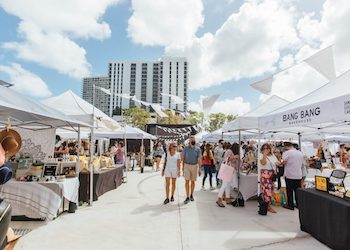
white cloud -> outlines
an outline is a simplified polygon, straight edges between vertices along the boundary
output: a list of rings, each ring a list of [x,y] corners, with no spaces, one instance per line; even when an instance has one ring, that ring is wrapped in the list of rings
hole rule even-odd
[[[12,88],[16,90],[21,93],[35,97],[48,97],[52,95],[47,85],[40,77],[25,69],[21,67],[21,65],[12,62],[11,66],[0,65],[0,72],[8,74],[10,78],[10,82],[15,85]]]
[[[190,87],[193,89],[198,89],[216,85],[229,80],[238,80],[242,78],[247,78],[259,76],[267,72],[273,72],[276,66],[274,65],[279,61],[281,51],[285,49],[296,49],[300,42],[295,26],[295,8],[287,1],[282,1],[272,0],[270,1],[247,1],[241,7],[238,13],[232,14],[220,28],[214,34],[208,33],[199,38],[193,39],[192,44],[187,46],[168,46],[166,49],[166,54],[187,56],[190,63]]]
[[[153,46],[157,45],[166,46],[173,44],[179,44],[184,45],[189,43],[193,38],[198,28],[203,24],[204,18],[202,13],[203,9],[202,0],[132,0],[132,9],[133,13],[128,22],[128,33],[133,42],[144,45],[149,45]]]
[[[110,37],[111,33],[109,25],[101,19],[107,8],[111,5],[115,4],[120,0],[92,0],[88,1],[80,0],[63,0],[59,1],[51,0],[0,0],[0,6],[8,13],[16,16],[21,19],[18,29],[18,33],[23,40],[19,42],[8,42],[2,45],[5,48],[14,50],[19,58],[35,62],[43,66],[56,70],[61,73],[77,78],[88,75],[90,71],[90,64],[87,62],[85,49],[72,40],[79,38],[87,39],[92,38],[102,40]]]
[[[245,102],[243,98],[241,97],[236,97],[233,99],[225,99],[216,101],[216,102],[211,109],[210,113],[221,113],[228,114],[241,115],[247,112],[251,109],[250,104],[249,102]],[[189,110],[198,112],[201,111],[201,106],[200,102],[190,102],[189,105]],[[199,99],[203,98],[203,96]]]

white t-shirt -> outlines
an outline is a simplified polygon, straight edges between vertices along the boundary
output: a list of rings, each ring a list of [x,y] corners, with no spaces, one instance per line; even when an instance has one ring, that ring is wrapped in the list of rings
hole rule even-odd
[[[289,149],[283,153],[282,159],[288,162],[285,164],[284,171],[284,176],[289,179],[293,179],[297,180],[302,179],[303,176],[302,171],[304,160],[303,154],[299,151],[295,149]]]
[[[275,156],[274,154],[273,154],[269,156],[267,156],[266,163],[265,165],[261,164],[261,160],[263,159],[263,155],[261,153],[259,162],[260,166],[260,169],[269,170],[276,170],[276,164],[278,161],[278,160]]]
[[[167,159],[166,168],[169,169],[173,170],[177,170],[177,161],[181,159],[180,154],[177,152],[173,155],[172,156],[169,152],[167,155]]]

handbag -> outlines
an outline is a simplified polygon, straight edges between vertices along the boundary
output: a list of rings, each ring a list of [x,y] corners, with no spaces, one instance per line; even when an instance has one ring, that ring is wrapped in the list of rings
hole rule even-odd
[[[276,172],[273,168],[272,165],[272,163],[268,157],[267,158],[267,159],[270,163],[270,165],[273,170],[273,173],[270,178],[271,178],[272,182],[276,182],[277,180],[277,176]]]
[[[223,161],[220,167],[220,169],[218,175],[218,179],[220,179],[226,182],[231,182],[233,177],[234,169],[231,165],[227,163],[227,160]]]
[[[241,193],[239,191],[239,193],[236,199],[232,202],[232,206],[235,207],[244,207],[244,202],[245,202],[243,197]]]
[[[265,201],[263,197],[263,196],[262,192],[258,197],[258,201],[259,207],[258,214],[263,215],[267,215],[268,207],[268,203],[266,202]]]

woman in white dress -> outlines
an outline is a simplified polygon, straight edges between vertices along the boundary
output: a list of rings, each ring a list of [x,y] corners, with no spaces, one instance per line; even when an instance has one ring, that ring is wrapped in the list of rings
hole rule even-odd
[[[162,176],[165,176],[166,184],[166,198],[164,201],[164,205],[174,201],[174,196],[176,185],[176,180],[180,175],[180,171],[181,157],[179,153],[177,151],[177,145],[174,143],[170,143],[169,147],[169,151],[166,157],[164,167],[162,171]],[[169,197],[170,185],[170,181],[171,180],[172,186],[171,193],[171,197],[169,201]]]

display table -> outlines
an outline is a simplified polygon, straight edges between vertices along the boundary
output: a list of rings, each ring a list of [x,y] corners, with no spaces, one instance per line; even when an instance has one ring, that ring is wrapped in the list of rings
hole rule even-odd
[[[123,165],[118,165],[114,167],[104,171],[98,173],[94,173],[93,180],[93,199],[94,201],[98,200],[98,197],[111,190],[115,189],[122,184],[123,176]],[[89,202],[90,188],[90,172],[80,172],[79,175],[80,184],[79,193],[79,201],[84,202]]]
[[[258,175],[256,174],[251,174],[247,175],[246,173],[242,173],[241,171],[240,175],[239,190],[245,200],[247,200],[257,195],[258,193]],[[238,182],[237,173],[235,173],[233,179],[232,186],[235,188],[239,187],[238,186]]]
[[[301,230],[308,233],[321,242],[333,249],[349,249],[350,245],[350,202],[344,200],[340,198],[330,195],[327,193],[313,189],[298,189],[298,197],[299,215],[301,227]]]
[[[62,182],[20,182],[13,179],[0,187],[0,197],[12,205],[12,216],[25,216],[32,219],[38,219],[51,220],[56,217],[62,203],[63,198],[73,203],[77,203],[78,197],[79,182],[78,178],[70,178]]]

